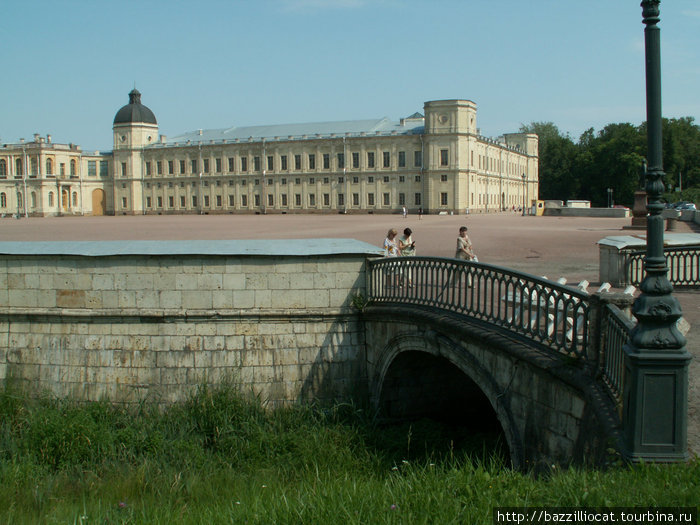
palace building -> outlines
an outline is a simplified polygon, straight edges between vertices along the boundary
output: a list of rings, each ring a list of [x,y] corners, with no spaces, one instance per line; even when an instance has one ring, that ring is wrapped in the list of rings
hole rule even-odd
[[[86,153],[77,144],[53,144],[50,135],[0,146],[0,211],[1,215],[38,216],[67,215],[257,213],[395,213],[406,207],[410,212],[439,213],[489,213],[531,204],[538,196],[538,136],[533,134],[509,133],[493,140],[479,135],[476,104],[468,100],[442,100],[425,102],[422,114],[417,112],[397,122],[385,119],[235,127],[194,131],[170,138],[160,135],[156,116],[141,101],[141,94],[135,89],[129,93],[129,103],[118,110],[113,122],[113,151]]]

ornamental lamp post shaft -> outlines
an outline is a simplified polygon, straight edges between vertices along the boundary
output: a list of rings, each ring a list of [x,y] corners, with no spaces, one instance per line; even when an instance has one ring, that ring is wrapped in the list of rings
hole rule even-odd
[[[682,461],[687,459],[687,400],[689,355],[685,348],[685,339],[675,326],[682,313],[678,301],[672,294],[663,246],[662,194],[664,189],[662,160],[661,111],[661,90],[659,0],[643,0],[641,4],[645,29],[646,90],[647,102],[647,154],[648,166],[646,170],[647,215],[647,249],[644,261],[645,276],[640,286],[641,294],[634,302],[633,314],[638,321],[625,348],[625,377],[622,420],[624,439],[623,453],[629,461]]]
[[[522,174],[523,186],[523,207],[522,216],[525,216],[526,214],[526,174],[524,173]]]

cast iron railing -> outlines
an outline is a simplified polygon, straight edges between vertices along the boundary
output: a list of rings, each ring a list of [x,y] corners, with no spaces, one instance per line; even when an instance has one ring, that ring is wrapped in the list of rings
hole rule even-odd
[[[597,315],[587,292],[542,278],[496,266],[453,259],[426,257],[392,257],[368,260],[368,300],[370,304],[406,304],[440,309],[485,322],[492,326],[523,338],[549,351],[579,359],[591,374],[599,375],[613,400],[620,405],[623,385],[623,348],[629,339],[633,323],[616,306],[597,302],[601,308],[597,330],[592,321]]]
[[[695,287],[700,286],[700,246],[681,246],[665,247],[664,252],[668,269],[668,279],[674,287]],[[625,282],[636,286],[640,285],[644,277],[643,262],[646,255],[646,251],[629,251],[623,261],[625,272]]]
[[[589,342],[590,310],[589,295],[585,292],[541,278],[496,266],[459,260],[429,257],[401,257],[369,260],[369,301],[373,303],[397,303],[439,308],[480,320],[528,339],[552,350],[589,362],[596,357],[592,354]]]
[[[601,338],[599,358],[599,368],[602,379],[613,399],[620,403],[622,395],[624,378],[624,347],[629,340],[631,331],[635,325],[634,321],[627,316],[616,306],[612,304],[603,305],[601,320]]]

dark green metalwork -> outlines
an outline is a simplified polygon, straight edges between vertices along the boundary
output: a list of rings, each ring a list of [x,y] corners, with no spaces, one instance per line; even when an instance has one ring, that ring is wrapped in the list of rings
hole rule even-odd
[[[645,45],[648,143],[646,180],[647,204],[647,254],[644,260],[646,275],[640,287],[642,293],[633,306],[633,313],[638,322],[625,349],[625,375],[623,403],[623,422],[625,437],[625,455],[632,461],[680,461],[687,459],[687,373],[690,356],[685,349],[685,339],[675,326],[682,313],[678,301],[672,294],[673,287],[668,279],[663,243],[664,221],[661,214],[664,206],[661,199],[664,188],[663,177],[661,121],[661,80],[660,57],[659,0],[643,0],[641,3],[645,28]]]

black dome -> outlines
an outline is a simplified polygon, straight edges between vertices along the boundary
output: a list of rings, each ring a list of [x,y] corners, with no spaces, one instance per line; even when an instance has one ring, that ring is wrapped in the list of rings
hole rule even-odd
[[[139,91],[134,88],[129,94],[129,103],[121,108],[115,116],[113,124],[144,123],[158,125],[155,116],[151,110],[141,103],[141,95]]]

